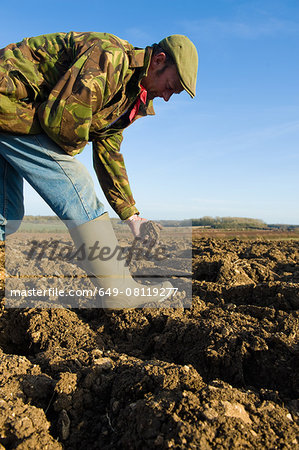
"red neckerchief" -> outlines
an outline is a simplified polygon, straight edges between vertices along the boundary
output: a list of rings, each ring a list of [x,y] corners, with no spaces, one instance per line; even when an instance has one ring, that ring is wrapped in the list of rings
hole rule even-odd
[[[141,91],[130,113],[129,118],[129,119],[131,123],[138,113],[140,106],[142,100],[143,105],[144,104],[146,104],[147,96],[147,90],[141,85],[140,84],[141,90]]]

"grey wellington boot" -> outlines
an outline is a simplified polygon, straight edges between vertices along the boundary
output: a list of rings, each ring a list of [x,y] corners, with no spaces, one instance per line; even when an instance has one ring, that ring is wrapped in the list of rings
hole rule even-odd
[[[170,282],[165,282],[153,285],[143,285],[135,281],[132,277],[128,268],[125,264],[125,260],[118,258],[121,250],[107,212],[101,216],[95,219],[70,230],[71,235],[77,249],[85,249],[86,256],[82,262],[82,266],[87,273],[94,276],[91,279],[98,288],[100,293],[106,293],[102,297],[102,307],[112,309],[135,308],[146,306],[146,303],[155,302],[161,302],[171,295],[173,287]]]

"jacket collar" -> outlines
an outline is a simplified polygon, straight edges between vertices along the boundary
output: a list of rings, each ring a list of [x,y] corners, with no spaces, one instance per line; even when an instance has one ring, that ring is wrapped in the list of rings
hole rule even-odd
[[[127,51],[128,56],[129,60],[129,67],[134,69],[135,68],[141,68],[140,74],[138,80],[139,94],[141,91],[140,84],[143,77],[147,75],[148,70],[152,54],[152,47],[147,46],[145,49],[134,48],[134,49]],[[142,116],[149,115],[155,115],[155,113],[152,100],[147,100],[146,104],[142,107],[140,112]]]

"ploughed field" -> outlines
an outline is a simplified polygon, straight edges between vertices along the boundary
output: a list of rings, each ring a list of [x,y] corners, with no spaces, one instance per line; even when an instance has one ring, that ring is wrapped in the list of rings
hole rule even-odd
[[[0,449],[156,449],[182,449],[298,448],[298,373],[299,241],[219,239],[201,237],[193,239],[193,301],[189,309],[181,299],[176,308],[152,308],[118,311],[107,314],[101,309],[89,308],[67,309],[5,308],[4,285],[2,280],[2,304],[0,323]],[[1,263],[3,267],[4,255],[2,246]]]

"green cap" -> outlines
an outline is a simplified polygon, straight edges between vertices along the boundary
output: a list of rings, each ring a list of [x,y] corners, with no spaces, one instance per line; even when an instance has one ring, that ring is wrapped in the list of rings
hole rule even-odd
[[[196,85],[198,62],[198,56],[197,51],[195,46],[190,39],[183,35],[172,35],[167,37],[160,41],[158,45],[173,58],[176,64],[178,71],[181,83],[183,87],[189,94],[193,98],[195,95],[196,89]]]

